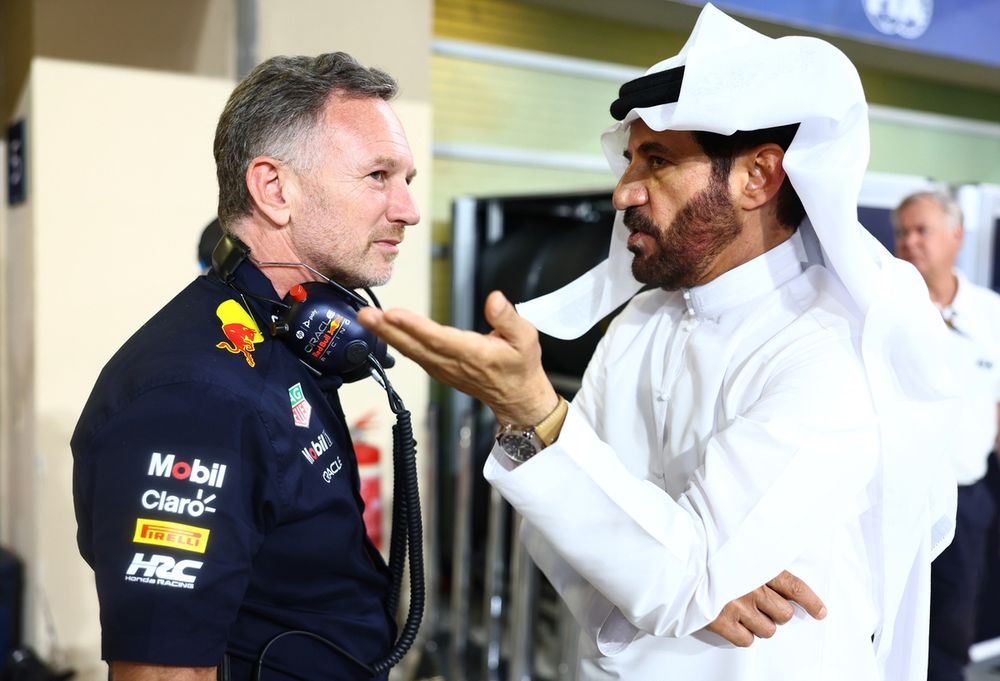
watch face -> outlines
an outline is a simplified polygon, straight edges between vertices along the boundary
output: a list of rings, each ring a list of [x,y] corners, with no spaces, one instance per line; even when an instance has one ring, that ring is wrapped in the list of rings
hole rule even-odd
[[[526,461],[539,451],[539,448],[530,436],[522,432],[508,433],[502,434],[499,439],[499,444],[506,454],[516,461],[521,462]]]

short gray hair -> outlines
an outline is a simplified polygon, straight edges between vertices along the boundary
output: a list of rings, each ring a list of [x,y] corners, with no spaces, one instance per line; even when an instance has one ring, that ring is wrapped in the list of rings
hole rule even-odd
[[[215,134],[214,150],[219,188],[218,219],[228,232],[235,221],[251,212],[252,205],[246,182],[246,171],[251,161],[258,156],[272,156],[297,168],[309,167],[309,159],[303,157],[326,103],[334,92],[352,98],[375,97],[390,101],[399,89],[394,79],[382,70],[361,66],[349,53],[335,52],[312,57],[296,56],[276,56],[258,65],[233,91],[220,117]]]
[[[945,190],[928,190],[914,193],[904,198],[892,213],[892,223],[895,228],[898,224],[898,213],[911,204],[924,199],[931,201],[938,205],[945,214],[948,223],[954,231],[963,224],[963,215],[958,203],[951,193]]]

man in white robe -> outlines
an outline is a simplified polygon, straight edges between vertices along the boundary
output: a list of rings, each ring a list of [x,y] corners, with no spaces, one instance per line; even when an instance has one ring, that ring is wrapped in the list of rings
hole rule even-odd
[[[845,57],[823,41],[801,38],[767,39],[708,5],[682,52],[623,87],[611,113],[622,121],[604,135],[605,150],[620,179],[613,198],[619,212],[608,261],[558,292],[514,309],[496,292],[485,301],[490,336],[448,329],[403,311],[364,311],[360,320],[444,382],[472,394],[492,408],[501,425],[500,444],[491,454],[484,474],[526,520],[525,540],[533,557],[562,595],[581,626],[581,679],[758,681],[920,679],[926,671],[927,575],[930,560],[950,538],[955,485],[930,457],[945,411],[937,399],[951,387],[933,359],[945,335],[914,270],[896,261],[857,225],[856,202],[868,150],[866,107],[857,74]],[[824,600],[829,614],[816,620],[799,613],[772,637],[738,648],[711,632],[721,612],[786,569],[801,578]],[[542,370],[535,328],[560,337],[577,336],[648,283],[656,288],[633,298],[602,340],[572,406],[559,399]],[[713,143],[738,131],[763,131],[720,164]],[[808,217],[789,208],[788,186]]]

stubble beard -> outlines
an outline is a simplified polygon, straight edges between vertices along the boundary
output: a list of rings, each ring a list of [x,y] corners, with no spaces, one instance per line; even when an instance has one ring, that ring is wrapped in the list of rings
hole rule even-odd
[[[349,289],[357,289],[382,286],[390,280],[396,255],[384,256],[373,252],[376,247],[371,241],[360,252],[345,248],[330,248],[329,240],[316,236],[327,231],[342,232],[337,225],[330,223],[331,210],[327,199],[315,185],[308,185],[309,209],[305,216],[305,224],[300,227],[296,247],[304,262],[328,278]]]
[[[651,236],[656,242],[656,249],[649,254],[640,247],[628,248],[633,253],[632,272],[635,279],[641,283],[669,290],[693,287],[701,281],[721,252],[739,236],[742,230],[736,211],[728,196],[724,182],[713,174],[708,186],[688,201],[672,221],[669,227],[664,229],[650,218],[640,213],[635,205],[625,210],[624,224],[632,230]]]

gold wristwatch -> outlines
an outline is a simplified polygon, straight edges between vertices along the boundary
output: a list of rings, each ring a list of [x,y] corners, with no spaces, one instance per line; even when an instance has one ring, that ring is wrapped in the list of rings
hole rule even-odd
[[[558,437],[568,411],[568,402],[560,396],[559,402],[553,411],[537,424],[529,425],[502,424],[497,437],[498,443],[508,457],[518,463],[523,463],[535,455],[542,449],[552,444]]]

